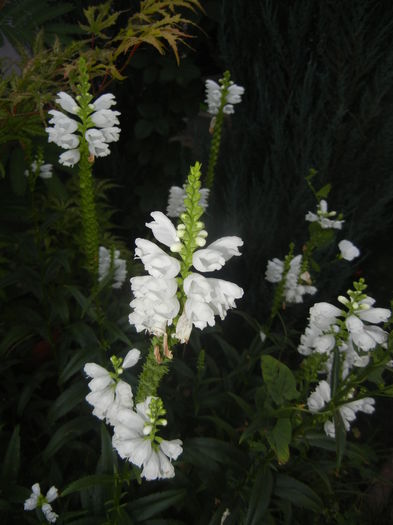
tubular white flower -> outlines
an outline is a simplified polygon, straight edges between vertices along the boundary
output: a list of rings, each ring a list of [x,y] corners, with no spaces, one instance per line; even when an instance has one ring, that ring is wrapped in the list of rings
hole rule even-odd
[[[60,92],[56,95],[59,97],[55,100],[57,104],[58,104],[66,111],[73,114],[77,115],[80,109],[79,105],[77,103],[73,97],[64,92]]]
[[[331,398],[331,392],[330,385],[323,379],[317,386],[314,392],[308,397],[307,402],[308,407],[311,413],[316,413],[323,409],[326,403],[330,402]]]
[[[111,128],[119,124],[119,119],[116,117],[121,114],[119,111],[115,111],[110,109],[100,109],[93,113],[90,118],[97,127],[102,128]]]
[[[310,323],[314,325],[322,330],[326,330],[332,325],[337,323],[337,318],[342,315],[343,311],[329,303],[325,302],[319,302],[321,303],[316,303],[309,309],[310,315]]]
[[[89,145],[89,152],[96,157],[104,157],[110,154],[110,149],[106,142],[103,134],[101,131],[94,128],[91,128],[85,132],[85,137]]]
[[[222,320],[226,317],[228,309],[235,307],[235,300],[241,298],[244,292],[240,287],[233,283],[224,280],[207,278],[199,274],[191,273],[184,281],[184,291],[187,297],[185,305],[185,313],[189,321],[198,328],[203,329],[208,325],[215,326],[214,315],[219,315]]]
[[[338,246],[340,250],[342,258],[348,261],[352,261],[352,260],[360,255],[360,252],[358,248],[351,242],[347,240],[343,240],[338,243]]]
[[[243,242],[241,238],[234,236],[227,236],[229,237],[224,237],[217,240],[212,243],[205,249],[195,251],[192,258],[193,266],[199,271],[204,272],[208,272],[221,269],[228,260],[233,256],[240,256],[241,254],[237,247],[243,246]]]
[[[164,335],[167,325],[171,325],[178,313],[180,308],[179,302],[176,296],[177,288],[177,283],[175,278],[166,279],[164,278],[156,278],[150,276],[139,276],[131,278],[131,287],[134,294],[135,298],[129,305],[135,310],[129,315],[129,322],[135,326],[137,332],[145,330],[156,335]]]
[[[168,255],[154,243],[145,239],[138,238],[135,242],[136,246],[135,252],[135,256],[141,259],[146,271],[155,278],[162,278],[169,279],[177,276],[180,270],[180,264],[178,260]]]
[[[150,214],[154,220],[149,223],[145,223],[146,226],[151,229],[154,236],[158,241],[167,246],[170,247],[177,243],[179,243],[180,239],[177,235],[177,231],[175,227],[168,217],[159,211],[155,211]]]
[[[119,139],[121,129],[117,127],[109,127],[107,128],[103,128],[100,130],[104,138],[105,142],[109,143],[113,142],[117,142]]]
[[[48,503],[44,503],[41,508],[42,508],[42,511],[48,523],[55,523],[57,519],[60,516],[54,512],[53,511],[51,505]]]
[[[79,162],[80,158],[80,153],[78,149],[72,149],[74,150],[69,150],[63,153],[59,156],[59,160],[60,164],[61,164],[68,167],[72,167]]]
[[[95,111],[98,111],[104,109],[110,109],[110,107],[116,104],[115,96],[111,93],[107,93],[102,95],[96,99],[92,106]]]
[[[25,500],[24,505],[24,510],[28,511],[33,510],[37,507],[38,501],[39,496],[41,496],[41,491],[39,483],[35,483],[32,487],[32,492],[29,498]]]

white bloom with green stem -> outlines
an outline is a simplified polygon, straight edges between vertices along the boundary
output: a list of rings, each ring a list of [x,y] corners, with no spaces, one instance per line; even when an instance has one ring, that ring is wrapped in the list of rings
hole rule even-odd
[[[171,461],[177,459],[182,452],[182,441],[178,439],[167,441],[157,435],[159,426],[166,426],[165,411],[161,400],[156,397],[148,396],[144,401],[136,405],[135,410],[120,410],[118,416],[118,422],[114,427],[113,446],[122,458],[129,461],[142,469],[141,476],[148,480],[167,478],[172,478],[175,474],[174,468]]]
[[[95,363],[86,363],[84,367],[85,374],[92,379],[88,384],[90,392],[86,397],[86,401],[94,407],[93,414],[101,420],[106,419],[107,422],[113,425],[115,423],[118,411],[122,408],[128,408],[133,406],[133,394],[130,385],[119,378],[125,368],[129,368],[135,365],[139,359],[141,352],[137,349],[131,349],[123,360],[112,355],[111,361],[114,368],[114,372],[110,372],[103,367]]]
[[[53,511],[51,504],[54,500],[58,498],[58,489],[54,486],[50,487],[45,497],[42,495],[39,483],[35,483],[32,487],[32,492],[29,498],[25,500],[24,505],[24,510],[29,511],[33,510],[37,508],[41,509],[48,523],[55,523],[59,515]]]
[[[336,229],[341,230],[345,220],[332,219],[337,215],[337,211],[328,211],[328,205],[326,200],[321,200],[317,207],[317,213],[309,212],[305,215],[305,220],[309,222],[318,222],[322,229]]]

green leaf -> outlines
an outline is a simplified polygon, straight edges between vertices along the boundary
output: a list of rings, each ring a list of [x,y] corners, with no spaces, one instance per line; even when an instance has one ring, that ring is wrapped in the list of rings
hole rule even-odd
[[[134,500],[128,504],[128,508],[132,511],[134,519],[139,523],[156,515],[166,509],[171,507],[185,499],[187,493],[185,489],[174,489],[156,493]]]
[[[292,429],[291,424],[289,418],[280,418],[277,422],[274,428],[268,431],[266,436],[268,441],[270,445],[274,451],[280,464],[285,464],[289,459],[289,445],[291,441],[292,433]]]
[[[61,495],[66,496],[75,492],[79,492],[98,485],[109,485],[114,483],[114,479],[113,474],[96,474],[94,475],[89,475],[72,482],[62,491]]]
[[[337,456],[336,461],[336,466],[338,470],[341,465],[342,459],[345,451],[346,445],[346,431],[343,419],[339,410],[336,410],[335,414],[333,419],[335,428],[336,452]]]
[[[282,474],[277,474],[276,479],[275,489],[274,491],[275,495],[294,504],[296,506],[304,508],[319,513],[323,507],[323,503],[319,496],[306,484],[290,476]]]
[[[77,405],[81,403],[87,392],[87,386],[83,382],[79,382],[72,385],[64,391],[61,394],[52,404],[50,409],[48,413],[48,418],[51,424],[52,424],[58,419],[68,413]]]
[[[19,470],[20,464],[20,429],[18,424],[14,430],[12,434],[4,457],[2,466],[1,473],[2,480],[8,484],[16,482]]]
[[[316,195],[319,200],[327,198],[331,190],[331,184],[329,183],[327,184],[317,191]]]
[[[265,355],[261,357],[262,372],[263,378],[265,382],[270,396],[276,404],[281,405],[286,402],[284,401],[296,399],[299,395],[296,389],[296,381],[294,375],[288,367],[276,359],[269,355]]]
[[[269,505],[273,486],[273,477],[269,467],[265,466],[257,475],[251,492],[245,525],[260,525],[265,522],[262,521]]]
[[[52,436],[47,446],[42,453],[43,460],[47,461],[65,445],[68,445],[71,440],[84,434],[92,429],[92,419],[89,417],[81,416],[66,423],[56,430],[56,431]]]

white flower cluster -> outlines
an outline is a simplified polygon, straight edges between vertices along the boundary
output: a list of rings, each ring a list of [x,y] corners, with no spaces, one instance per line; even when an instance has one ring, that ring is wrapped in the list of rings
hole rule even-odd
[[[30,169],[26,170],[25,170],[24,174],[27,178],[30,174],[31,173],[35,173],[38,169],[38,176],[43,179],[48,179],[52,178],[53,174],[53,165],[48,163],[49,164],[40,163],[36,160],[35,160],[30,164]]]
[[[338,346],[341,369],[341,377],[344,381],[353,367],[362,368],[369,364],[372,350],[378,346],[387,347],[388,333],[375,324],[387,321],[391,314],[389,309],[373,307],[375,300],[368,296],[349,291],[349,299],[341,296],[337,299],[348,308],[348,313],[326,302],[316,303],[310,310],[309,324],[301,338],[298,348],[299,353],[306,356],[315,353],[324,354],[327,358],[320,373],[326,373],[330,378],[334,357],[334,348]],[[374,401],[371,397],[352,401],[348,397],[348,402],[338,407],[347,432],[349,430],[350,422],[355,420],[357,411],[372,413],[374,409]],[[309,397],[307,402],[310,412],[315,413],[323,409],[331,399],[330,384],[323,379],[318,385],[316,389]],[[328,420],[325,424],[325,431],[328,436],[334,437],[334,423]]]
[[[185,207],[184,200],[186,197],[185,185],[181,188],[177,186],[172,186],[169,191],[169,194],[167,210],[167,216],[172,218],[179,217],[185,211]],[[204,211],[206,211],[208,204],[209,189],[205,188],[199,189],[200,195],[200,199],[199,204]]]
[[[363,398],[348,402],[340,405],[338,409],[344,424],[345,429],[348,433],[350,429],[350,425],[356,418],[356,412],[363,412],[367,414],[372,414],[375,409],[375,399],[368,397]],[[317,413],[324,409],[327,404],[331,401],[331,389],[329,383],[324,380],[320,381],[315,390],[308,398],[307,403],[309,409],[311,413]],[[335,437],[335,426],[332,420],[327,420],[324,424],[324,429],[327,436],[333,438]]]
[[[148,396],[145,401],[136,405],[136,410],[127,409],[123,409],[118,412],[118,421],[114,428],[113,445],[121,457],[130,461],[139,467],[144,467],[140,475],[148,480],[174,477],[175,473],[171,460],[176,460],[182,452],[182,441],[178,439],[168,441],[160,438],[158,443],[151,440],[149,435],[156,423],[156,419],[150,411],[151,402],[158,399]],[[159,424],[166,425],[166,420],[160,419]]]
[[[39,483],[35,483],[32,487],[32,492],[29,498],[25,500],[24,505],[24,511],[30,511],[40,507],[48,523],[55,523],[59,515],[52,511],[51,503],[58,497],[58,490],[54,485],[50,488],[45,496],[42,495]]]
[[[116,103],[115,98],[113,94],[108,93],[100,96],[90,107],[93,112],[89,117],[92,124],[89,129],[85,132],[85,138],[88,142],[90,154],[96,157],[103,157],[110,154],[108,143],[119,141],[120,128],[116,126],[119,124],[118,116],[121,112],[111,110],[110,107]],[[46,128],[49,138],[49,142],[53,142],[66,151],[60,155],[59,162],[66,166],[73,166],[79,162],[80,158],[80,152],[78,148],[80,141],[80,122],[62,112],[55,110],[50,110],[48,113],[53,116],[48,122],[54,126]],[[71,114],[77,116],[80,111],[80,107],[73,97],[64,92],[59,92],[56,101],[62,109]]]
[[[212,80],[208,79],[205,84],[206,93],[206,97],[205,101],[208,106],[208,112],[212,115],[217,115],[220,107],[223,94],[223,86],[218,84]],[[233,105],[241,102],[241,97],[244,93],[245,89],[242,87],[230,82],[224,103],[223,112],[226,114],[233,114],[234,110]]]
[[[143,467],[141,475],[148,480],[173,477],[175,473],[171,460],[176,460],[182,452],[182,443],[179,439],[168,441],[161,438],[157,440],[153,431],[157,425],[166,425],[166,420],[152,413],[150,407],[159,398],[147,397],[145,401],[134,406],[132,389],[129,384],[116,377],[126,369],[132,367],[138,362],[140,355],[139,349],[131,349],[119,366],[116,367],[116,375],[95,363],[87,363],[84,368],[85,373],[92,378],[88,385],[91,392],[86,396],[86,400],[94,407],[93,415],[113,426],[113,446],[122,458],[128,460],[139,467]]]
[[[317,207],[317,213],[309,212],[305,215],[305,220],[311,222],[318,222],[323,229],[336,229],[341,230],[343,225],[345,221],[332,219],[329,217],[335,217],[338,213],[334,211],[328,212],[328,205],[326,200],[321,200]]]
[[[121,408],[127,408],[133,404],[133,395],[132,390],[129,384],[121,380],[115,380],[112,373],[96,363],[86,363],[84,367],[84,371],[91,379],[88,385],[91,392],[86,397],[87,402],[94,407],[93,414],[100,419],[104,420],[111,425],[114,426],[117,420],[117,414]],[[140,357],[140,351],[134,348],[128,352],[121,366],[121,371],[125,369],[133,367],[138,361]]]
[[[98,269],[99,275],[99,281],[102,281],[109,273],[112,266],[114,273],[114,281],[111,287],[117,289],[121,287],[125,280],[127,275],[126,266],[126,261],[120,258],[120,253],[117,249],[113,251],[113,260],[111,256],[111,251],[102,246],[99,249],[99,265]]]
[[[307,271],[300,274],[302,261],[302,255],[297,255],[291,260],[289,270],[286,274],[284,288],[284,294],[286,302],[291,303],[299,303],[303,302],[303,296],[306,294],[314,295],[317,291],[316,287],[310,285],[310,277]],[[284,267],[284,261],[277,258],[272,259],[274,260],[269,260],[266,269],[265,277],[268,282],[277,283],[281,281],[283,277]]]
[[[129,317],[130,324],[134,324],[138,332],[145,330],[156,335],[163,335],[166,331],[166,326],[171,324],[180,311],[180,304],[176,295],[178,286],[176,278],[180,270],[180,263],[178,259],[168,255],[154,243],[145,239],[136,239],[135,256],[140,258],[149,276],[131,277],[131,287],[135,298],[130,304],[134,310]],[[223,320],[229,308],[235,307],[235,300],[243,297],[243,290],[235,284],[227,281],[205,277],[197,273],[191,273],[184,279],[183,290],[187,298],[184,309],[176,327],[176,336],[181,342],[187,341],[193,325],[201,329],[215,324],[214,316],[219,315]],[[198,250],[193,253],[192,262],[195,269],[201,272],[209,272],[220,269],[230,257],[241,255],[238,249],[244,242],[238,237],[224,237],[214,242],[205,249]],[[155,238],[174,252],[179,252],[182,248],[181,238],[184,234],[184,225],[180,224],[178,230],[162,212],[151,212],[154,221],[146,224],[152,231]],[[206,231],[200,230],[196,241],[202,247],[205,243]]]

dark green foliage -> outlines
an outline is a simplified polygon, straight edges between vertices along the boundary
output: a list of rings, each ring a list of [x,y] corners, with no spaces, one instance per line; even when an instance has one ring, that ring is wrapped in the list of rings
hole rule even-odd
[[[393,148],[392,91],[393,60],[392,21],[393,8],[390,4],[375,2],[307,1],[277,2],[266,0],[247,2],[220,2],[219,53],[223,58],[223,67],[230,68],[235,82],[246,87],[244,103],[238,108],[226,133],[227,143],[219,163],[214,209],[222,209],[229,231],[238,231],[245,241],[245,256],[242,261],[249,304],[254,312],[265,313],[264,304],[258,299],[269,295],[263,276],[267,259],[274,257],[284,258],[290,239],[296,242],[296,253],[300,253],[304,239],[304,214],[316,206],[304,180],[310,168],[318,169],[318,186],[332,182],[332,191],[329,198],[331,208],[343,212],[347,222],[343,236],[354,241],[366,256],[369,243],[388,228],[391,222]],[[349,271],[334,269],[334,275],[324,266],[323,284],[329,286],[329,294],[335,295]]]

